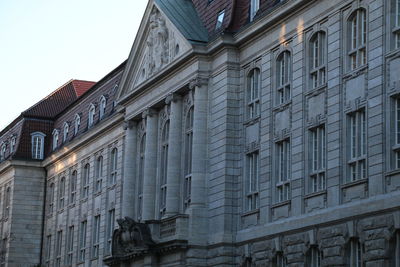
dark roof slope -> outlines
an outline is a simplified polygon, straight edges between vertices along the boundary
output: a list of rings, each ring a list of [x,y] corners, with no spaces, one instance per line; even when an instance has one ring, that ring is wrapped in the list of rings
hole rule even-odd
[[[25,111],[21,114],[25,117],[33,117],[49,119],[56,117],[60,113],[77,99],[88,90],[95,84],[94,82],[78,80],[71,80],[56,90],[36,104]]]

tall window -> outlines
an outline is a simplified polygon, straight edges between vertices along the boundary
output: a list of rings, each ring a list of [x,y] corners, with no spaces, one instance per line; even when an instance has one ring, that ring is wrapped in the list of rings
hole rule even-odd
[[[15,135],[11,137],[10,146],[10,154],[14,152],[15,150],[16,141],[16,137]]]
[[[51,251],[52,237],[51,235],[47,235],[46,240],[46,262],[49,262],[51,258]]]
[[[161,161],[160,182],[160,214],[162,215],[165,213],[166,207],[167,183],[167,179],[168,157],[168,151],[169,143],[168,145],[169,135],[169,126],[170,124],[168,119],[164,124],[162,131],[161,138]]]
[[[349,152],[349,159],[348,163],[349,171],[348,181],[350,182],[366,178],[366,152],[367,148],[366,139],[366,117],[365,110],[359,110],[359,111],[351,113],[348,117],[349,120],[348,129],[350,141]]]
[[[55,266],[57,267],[61,267],[61,262],[62,246],[63,232],[64,231],[60,230],[58,232],[57,230],[56,241],[56,262]]]
[[[111,163],[110,170],[110,184],[114,184],[116,183],[117,173],[118,154],[118,152],[117,148],[113,148],[111,152],[111,160],[110,165]]]
[[[82,221],[80,225],[79,245],[79,261],[85,261],[86,247],[86,243],[87,225],[87,221],[85,220],[86,221]]]
[[[193,138],[193,107],[191,107],[188,111],[186,115],[185,126],[185,151],[184,172],[185,176],[184,187],[184,204],[186,208],[190,205],[191,197],[191,190],[192,168],[192,160]]]
[[[95,106],[92,104],[91,104],[89,109],[88,118],[88,127],[89,127],[93,126],[94,122],[95,110]]]
[[[282,252],[278,252],[280,253],[277,253],[276,260],[276,266],[279,267],[285,267],[289,266],[287,264],[287,260],[285,256],[284,256]]]
[[[96,161],[95,174],[95,192],[100,192],[102,188],[102,184],[103,170],[103,157],[101,156],[99,156]]]
[[[69,126],[67,122],[65,124],[64,122],[63,133],[63,142],[66,142],[68,137],[69,130]]]
[[[59,131],[55,129],[53,132],[53,150],[57,149],[58,145],[59,137]]]
[[[60,209],[62,209],[64,207],[65,193],[65,189],[66,185],[65,181],[65,177],[62,177],[60,180],[59,185],[58,196],[59,194],[58,207]]]
[[[255,151],[246,155],[246,173],[245,177],[246,203],[246,210],[249,211],[257,209],[259,206],[259,196],[258,192],[259,174],[259,152]]]
[[[67,252],[66,263],[68,266],[72,265],[73,260],[74,242],[74,226],[72,225],[73,226],[69,226],[67,236],[67,246],[66,250]]]
[[[394,24],[393,33],[395,37],[395,48],[400,48],[400,0],[395,0],[395,13]]]
[[[259,115],[260,89],[260,71],[257,67],[250,72],[250,73],[248,77],[247,90],[247,115],[249,119],[255,118]]]
[[[90,169],[90,165],[88,164],[87,163],[84,167],[83,171],[82,182],[81,188],[82,192],[81,198],[85,198],[88,197],[89,191],[89,185]]]
[[[310,130],[310,138],[311,170],[310,175],[312,192],[317,192],[326,189],[326,179],[325,175],[326,161],[326,151],[325,130],[325,126],[320,126]]]
[[[396,98],[394,102],[395,103],[394,108],[394,118],[395,140],[394,150],[395,158],[395,162],[394,167],[398,169],[400,169],[400,98]]]
[[[99,252],[100,234],[100,215],[98,215],[94,217],[93,226],[93,245],[92,256],[93,258],[97,258],[99,256]]]
[[[6,190],[4,197],[3,215],[4,218],[8,218],[9,216],[10,211],[11,195],[11,187],[7,187]]]
[[[277,178],[277,185],[276,183],[277,191],[277,197],[279,202],[289,200],[290,196],[290,144],[289,140],[285,140],[277,143],[277,158],[276,162]]]
[[[307,257],[307,265],[305,266],[315,267],[319,267],[323,265],[321,265],[322,259],[322,252],[317,248],[319,247],[313,246],[309,251]]]
[[[114,229],[115,217],[115,209],[112,209],[108,211],[107,232],[106,230],[106,232],[107,238],[106,236],[107,243],[107,247],[106,251],[108,255],[109,254],[111,253],[112,243],[112,238]]]
[[[359,240],[353,239],[352,239],[349,244],[347,254],[348,252],[348,262],[349,266],[356,267],[362,267],[364,266],[362,260],[362,246]]]
[[[104,117],[106,108],[106,99],[103,95],[100,100],[99,111],[99,118],[102,119]]]
[[[291,55],[289,51],[284,51],[278,56],[277,61],[277,89],[278,103],[281,104],[286,102],[290,100],[291,94]]]
[[[76,198],[77,180],[77,172],[76,170],[72,172],[70,183],[70,192],[69,203],[74,203]]]
[[[138,220],[141,220],[142,216],[143,202],[143,190],[144,172],[145,152],[146,138],[146,134],[144,134],[141,139],[140,145],[139,156],[139,165],[138,194],[138,213],[137,211]]]
[[[256,14],[259,9],[260,4],[260,0],[251,0],[250,3],[250,20],[251,22],[254,18]]]
[[[44,156],[44,139],[45,135],[42,133],[40,132],[36,132],[31,134],[32,153],[32,159],[35,159],[42,160]]]
[[[74,126],[74,136],[75,134],[76,136],[79,131],[81,120],[80,116],[77,114],[75,115]]]
[[[348,54],[350,63],[350,71],[366,64],[367,58],[366,50],[367,32],[367,25],[366,10],[361,8],[357,10],[351,15],[348,23],[349,25],[349,32],[350,34]]]
[[[0,160],[4,160],[5,159],[6,151],[6,145],[4,142],[1,146],[0,151]]]
[[[310,48],[311,62],[310,72],[312,88],[316,88],[325,84],[326,82],[326,35],[324,31],[320,31],[315,33],[311,40]]]
[[[53,212],[54,206],[55,188],[55,187],[54,183],[51,183],[49,187],[49,213],[51,214]]]

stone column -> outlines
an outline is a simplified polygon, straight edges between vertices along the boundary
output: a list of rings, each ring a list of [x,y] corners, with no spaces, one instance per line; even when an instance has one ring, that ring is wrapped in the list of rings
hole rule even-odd
[[[190,88],[194,90],[194,106],[193,129],[193,143],[192,166],[191,202],[190,206],[194,207],[198,206],[203,207],[206,201],[205,190],[207,151],[207,103],[208,95],[207,80],[198,78],[190,83]]]
[[[181,165],[181,154],[182,132],[182,100],[180,96],[176,94],[172,94],[167,97],[166,102],[167,105],[171,104],[170,115],[170,121],[169,138],[168,142],[169,146],[168,153],[167,185],[166,206],[166,217],[177,214],[179,212],[180,198],[180,187]]]
[[[126,215],[127,217],[134,218],[135,189],[135,172],[137,149],[137,126],[136,122],[132,121],[128,121],[124,123],[125,137],[124,165],[124,173],[122,191],[122,207],[121,216],[123,219]]]
[[[155,219],[155,210],[156,188],[157,164],[158,123],[158,117],[156,112],[152,109],[147,109],[143,114],[143,118],[146,118],[146,134],[145,153],[144,170],[143,193],[143,210],[142,221]]]

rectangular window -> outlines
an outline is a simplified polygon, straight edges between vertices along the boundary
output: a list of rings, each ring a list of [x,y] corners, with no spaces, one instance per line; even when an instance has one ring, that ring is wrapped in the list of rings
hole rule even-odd
[[[62,209],[64,207],[65,191],[65,177],[62,177],[59,183],[59,196],[58,205],[58,209]]]
[[[160,214],[162,217],[165,213],[166,209],[167,187],[167,179],[168,165],[169,135],[169,130],[170,124],[168,119],[164,124],[162,131],[161,138],[161,157],[160,162],[161,160],[160,177]]]
[[[70,183],[70,195],[69,202],[70,204],[74,203],[76,198],[77,180],[77,172],[76,170],[72,172]]]
[[[259,105],[260,83],[260,71],[257,67],[250,72],[250,73],[247,79],[248,79],[247,84],[247,117],[250,119],[257,117],[259,114]]]
[[[118,155],[117,150],[118,149],[114,148],[111,153],[110,172],[110,184],[112,184],[112,185],[116,183],[117,175],[117,171]]]
[[[52,237],[51,235],[47,235],[46,240],[46,261],[49,262],[51,258],[51,245]]]
[[[99,255],[100,231],[100,215],[98,215],[94,217],[93,226],[93,245],[92,256],[93,258],[97,258]]]
[[[394,145],[393,149],[395,157],[394,159],[395,161],[394,168],[399,169],[400,169],[400,98],[396,98],[394,101],[394,136],[395,142],[394,140]]]
[[[81,197],[83,198],[87,198],[89,194],[89,185],[90,169],[90,165],[88,164],[86,164],[83,170],[82,183],[82,193]]]
[[[137,217],[139,221],[142,219],[143,201],[143,193],[144,173],[145,151],[146,137],[145,133],[141,139],[142,139],[140,143],[140,148],[138,172],[139,175],[138,180],[138,200]]]
[[[259,152],[258,151],[246,154],[246,174],[245,178],[246,198],[246,211],[251,211],[257,209],[259,206],[259,196],[258,192],[259,174]]]
[[[32,158],[35,159],[43,159],[43,157],[44,135],[33,135],[32,138]]]
[[[87,221],[82,221],[80,227],[79,244],[79,261],[81,262],[85,261],[86,247],[86,241],[87,225]]]
[[[189,207],[191,199],[191,187],[192,169],[193,137],[193,122],[194,116],[193,115],[194,110],[192,106],[188,111],[186,115],[185,134],[185,147],[184,170],[184,206],[185,208]]]
[[[393,31],[395,38],[395,48],[400,48],[400,0],[396,0],[395,7],[396,12],[395,13],[395,26],[393,30]]]
[[[115,216],[115,209],[108,210],[107,232],[106,230],[107,239],[106,237],[107,241],[106,253],[109,254],[111,253],[112,245],[112,238],[114,230]]]
[[[349,149],[350,149],[348,165],[349,171],[348,182],[352,182],[358,180],[363,179],[367,177],[366,172],[366,152],[367,148],[366,139],[366,115],[364,110],[360,110],[353,113],[348,116],[349,122],[348,136],[350,139],[350,144]]]
[[[102,184],[103,170],[103,157],[101,156],[99,157],[98,157],[96,162],[95,177],[95,192],[100,192],[102,188]]]
[[[71,266],[73,262],[74,241],[74,226],[70,226],[68,229],[67,238],[67,250],[66,264],[67,266]]]
[[[310,130],[310,139],[311,169],[310,176],[311,180],[311,184],[312,192],[317,192],[326,189],[326,179],[325,175],[326,163],[326,149],[325,134],[325,130],[324,126],[321,126]]]
[[[55,266],[57,267],[61,267],[61,261],[62,245],[62,241],[63,231],[61,230],[59,231],[57,231],[56,242],[56,262]]]
[[[285,201],[290,199],[290,140],[284,140],[284,141],[277,143],[277,155],[276,162],[277,182],[276,186],[277,190],[277,196],[278,202]]]

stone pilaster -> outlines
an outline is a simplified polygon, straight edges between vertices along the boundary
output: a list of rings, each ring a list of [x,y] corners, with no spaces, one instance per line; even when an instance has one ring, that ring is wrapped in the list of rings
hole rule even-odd
[[[156,112],[151,109],[147,109],[143,114],[143,118],[146,118],[146,136],[145,153],[144,170],[143,193],[143,210],[142,219],[143,221],[148,220],[155,219],[155,210],[156,188],[157,164],[158,123],[158,117]]]
[[[167,105],[171,104],[170,115],[170,121],[169,138],[168,142],[169,146],[168,153],[167,184],[166,207],[166,216],[177,214],[179,211],[180,195],[181,157],[182,129],[182,100],[180,96],[176,94],[172,94],[167,97],[166,102]]]
[[[122,191],[122,205],[121,218],[126,216],[134,218],[134,214],[135,192],[135,178],[137,146],[137,126],[136,122],[132,121],[127,121],[124,125],[125,134],[124,169],[124,173]]]

